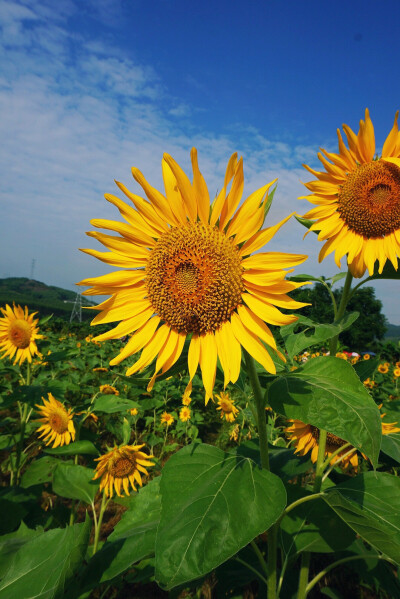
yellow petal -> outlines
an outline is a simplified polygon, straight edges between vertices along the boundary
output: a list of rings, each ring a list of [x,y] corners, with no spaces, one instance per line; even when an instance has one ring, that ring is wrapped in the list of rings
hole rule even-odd
[[[245,256],[251,254],[259,249],[268,243],[274,236],[281,227],[296,213],[294,212],[287,217],[281,221],[276,225],[260,231],[254,234],[242,247],[240,251],[240,256]]]
[[[191,157],[193,172],[193,190],[197,205],[198,215],[203,224],[208,224],[210,205],[210,199],[208,189],[205,181],[199,169],[198,164],[197,152],[196,148],[192,148],[191,153]]]
[[[199,336],[200,342],[200,355],[199,360],[202,373],[202,377],[205,390],[205,400],[206,406],[213,393],[213,389],[215,381],[217,360],[217,348],[213,331]]]
[[[232,315],[231,322],[234,335],[239,342],[246,350],[256,360],[270,373],[275,374],[276,370],[275,366],[268,352],[255,335],[245,327],[237,314],[233,313]]]

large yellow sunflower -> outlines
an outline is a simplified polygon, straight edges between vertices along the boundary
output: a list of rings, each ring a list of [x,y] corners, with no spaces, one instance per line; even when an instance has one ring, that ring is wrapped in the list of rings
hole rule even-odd
[[[338,128],[339,154],[329,153],[322,149],[318,156],[326,170],[320,173],[303,164],[303,166],[318,179],[304,184],[313,194],[304,197],[317,206],[305,214],[305,218],[317,219],[309,229],[319,231],[318,239],[325,242],[319,254],[320,261],[334,251],[336,264],[340,268],[340,260],[346,253],[350,272],[356,277],[362,277],[367,269],[372,276],[375,262],[379,261],[379,273],[389,259],[397,271],[400,252],[400,135],[397,122],[398,112],[396,113],[393,127],[385,141],[380,159],[375,157],[375,139],[374,130],[367,108],[365,114],[365,121],[361,120],[358,136],[346,125],[342,125],[349,145],[347,149]]]
[[[40,433],[39,437],[43,437],[44,445],[49,445],[53,443],[52,448],[60,446],[66,445],[75,440],[75,429],[73,421],[73,413],[71,408],[67,410],[62,403],[55,399],[51,393],[48,393],[48,400],[42,397],[44,405],[36,405],[42,417],[36,421],[43,423],[35,432]]]
[[[15,356],[14,364],[22,364],[26,359],[31,364],[32,356],[39,353],[36,343],[36,339],[43,339],[42,335],[38,334],[38,319],[34,318],[36,312],[29,314],[27,305],[24,309],[20,306],[14,304],[12,309],[7,303],[6,308],[0,308],[3,316],[0,320],[0,351],[6,352],[0,357],[3,358],[9,356],[11,360]]]
[[[154,456],[139,451],[145,444],[140,445],[125,445],[120,447],[116,447],[106,454],[94,461],[99,461],[93,479],[97,479],[101,477],[100,487],[100,491],[104,490],[106,497],[113,497],[114,488],[118,496],[122,496],[121,489],[129,496],[129,484],[136,491],[135,483],[142,487],[141,473],[148,475],[146,468],[155,464],[148,460]]]
[[[119,237],[96,232],[87,233],[109,248],[111,252],[101,252],[89,249],[83,251],[109,264],[127,269],[84,280],[78,284],[94,287],[83,292],[88,295],[112,295],[95,309],[102,311],[93,319],[92,324],[122,321],[114,329],[97,337],[101,341],[133,334],[126,345],[110,363],[114,365],[143,349],[140,359],[128,369],[126,374],[130,375],[145,368],[156,358],[155,372],[149,384],[150,390],[158,373],[164,373],[178,360],[186,339],[190,338],[188,357],[190,384],[199,364],[202,372],[207,402],[212,396],[218,357],[225,374],[225,386],[230,381],[235,382],[239,376],[242,345],[268,372],[275,373],[275,366],[263,343],[276,350],[275,340],[265,322],[279,326],[294,322],[298,317],[282,313],[278,308],[296,309],[306,305],[289,298],[286,294],[302,284],[283,280],[287,273],[283,269],[302,263],[307,256],[274,252],[251,254],[264,246],[290,217],[271,227],[263,229],[268,193],[274,180],[253,193],[239,206],[244,186],[243,163],[236,153],[229,160],[222,189],[211,205],[207,187],[198,167],[196,150],[192,148],[193,183],[167,153],[162,160],[165,196],[151,186],[137,168],[132,169],[133,176],[146,193],[147,200],[132,193],[121,183],[116,183],[133,205],[129,205],[112,195],[106,194],[106,199],[118,208],[126,223],[99,219],[91,220],[92,225],[116,232]]]

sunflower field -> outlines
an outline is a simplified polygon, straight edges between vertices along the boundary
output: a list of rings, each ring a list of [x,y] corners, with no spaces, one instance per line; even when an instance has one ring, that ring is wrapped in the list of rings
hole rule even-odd
[[[90,224],[114,234],[91,231],[89,237],[101,243],[108,251],[82,250],[108,265],[106,274],[81,281],[86,296],[107,296],[101,303],[86,309],[94,312],[92,326],[71,327],[14,304],[1,307],[0,334],[1,485],[0,490],[0,599],[28,598],[113,599],[160,597],[304,599],[321,597],[363,599],[400,597],[400,350],[380,356],[356,353],[340,344],[340,335],[363,316],[346,308],[359,287],[371,280],[400,279],[400,135],[396,118],[380,155],[376,156],[374,129],[367,109],[357,134],[344,125],[347,146],[340,132],[338,154],[321,151],[322,172],[305,167],[315,179],[305,184],[314,207],[302,217],[294,212],[275,225],[267,220],[277,181],[268,182],[243,200],[244,176],[243,160],[232,154],[219,192],[212,201],[193,148],[191,180],[168,153],[162,158],[163,193],[154,188],[136,167],[131,171],[143,194],[137,195],[117,181],[123,199],[105,194],[123,219],[113,221],[96,218]],[[308,256],[268,250],[268,244],[291,217],[323,243],[320,261],[333,252],[337,268],[348,267],[327,280],[294,271]],[[325,286],[333,303],[334,322],[320,324],[301,314],[306,304],[289,297],[291,291],[316,282]],[[339,302],[332,288],[343,282]]]

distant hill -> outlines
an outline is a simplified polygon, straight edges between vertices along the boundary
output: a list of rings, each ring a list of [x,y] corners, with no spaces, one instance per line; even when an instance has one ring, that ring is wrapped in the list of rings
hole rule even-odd
[[[76,297],[76,292],[53,286],[49,286],[42,282],[25,278],[13,278],[0,279],[0,306],[4,306],[7,302],[10,306],[14,302],[23,306],[27,305],[30,311],[38,311],[41,317],[50,314],[69,320]],[[86,319],[93,318],[94,315],[92,311],[82,310],[82,317]],[[95,305],[95,303],[82,296],[82,305]]]
[[[387,324],[387,330],[385,334],[385,340],[390,340],[395,341],[400,340],[400,325],[397,325]]]

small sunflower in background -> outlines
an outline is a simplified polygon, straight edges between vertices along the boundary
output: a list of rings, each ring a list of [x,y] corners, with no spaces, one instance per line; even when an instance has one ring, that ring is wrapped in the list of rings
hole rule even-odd
[[[303,166],[318,179],[304,184],[312,195],[302,196],[316,206],[303,217],[316,220],[310,228],[311,231],[319,231],[318,239],[325,242],[319,254],[319,262],[331,253],[335,251],[335,262],[340,269],[340,259],[346,255],[349,269],[352,275],[358,278],[362,277],[368,268],[369,275],[373,275],[375,262],[379,260],[379,273],[381,273],[388,259],[397,271],[400,252],[400,137],[397,121],[399,112],[396,112],[393,126],[383,146],[381,157],[375,158],[375,138],[373,126],[368,109],[365,110],[365,121],[361,120],[358,136],[346,125],[342,125],[349,145],[347,149],[338,128],[339,154],[329,153],[322,149],[318,156],[326,171],[318,172],[304,164]]]
[[[0,351],[4,352],[1,358],[8,356],[12,360],[15,355],[14,363],[21,365],[26,359],[30,364],[32,361],[32,356],[39,353],[36,343],[36,339],[43,339],[43,335],[39,335],[38,319],[35,319],[36,312],[29,314],[27,305],[24,309],[21,306],[13,304],[13,309],[7,303],[5,308],[0,308],[3,317],[0,318]]]
[[[370,354],[367,353],[363,355],[363,359],[365,360],[369,360],[370,358]]]
[[[389,369],[389,367],[386,363],[384,364],[379,364],[378,367],[378,372],[382,374],[384,374],[388,373]]]
[[[92,368],[93,372],[97,372],[102,373],[108,372],[108,369],[104,367],[95,367],[97,368]]]
[[[106,384],[99,386],[100,393],[104,394],[105,395],[114,395],[119,396],[119,392],[114,386]]]
[[[132,408],[128,410],[129,414],[132,416],[137,416],[138,414],[138,409],[136,408]]]
[[[168,427],[172,425],[174,421],[174,419],[173,415],[164,411],[162,415],[161,416],[161,423],[166,425]]]
[[[53,443],[52,447],[55,448],[59,446],[68,445],[70,442],[75,440],[75,429],[73,421],[73,413],[71,407],[67,410],[61,402],[54,398],[52,394],[48,392],[48,400],[42,397],[44,405],[35,404],[42,417],[35,421],[43,424],[37,429],[36,433],[41,433],[38,438],[43,438],[43,441],[47,446]]]
[[[141,357],[125,372],[128,376],[144,369],[156,359],[155,371],[148,385],[148,392],[152,389],[157,375],[168,371],[181,356],[186,339],[189,339],[188,360],[190,383],[200,365],[207,403],[212,397],[218,358],[224,372],[224,385],[236,381],[240,373],[242,347],[270,373],[277,372],[274,363],[264,343],[284,359],[267,324],[281,326],[297,321],[297,316],[282,313],[279,309],[296,310],[307,304],[290,299],[287,293],[305,284],[285,281],[286,269],[302,263],[308,256],[276,252],[260,252],[292,214],[276,225],[262,229],[269,208],[268,193],[275,181],[268,183],[253,193],[241,204],[244,185],[243,162],[236,153],[230,158],[221,190],[211,204],[207,185],[198,167],[197,152],[194,147],[191,152],[193,175],[192,182],[173,158],[165,153],[162,162],[165,195],[154,188],[137,168],[132,169],[133,177],[144,190],[145,199],[129,191],[122,183],[116,182],[120,190],[129,199],[130,205],[111,194],[106,194],[106,199],[117,207],[126,222],[95,219],[90,222],[93,226],[111,231],[118,236],[95,232],[87,233],[111,251],[105,252],[89,249],[83,251],[111,265],[125,269],[94,278],[85,279],[78,284],[92,287],[84,295],[108,295],[112,297],[93,308],[100,311],[91,325],[121,321],[115,328],[94,338],[102,341],[131,335],[130,339],[110,364],[115,365],[141,351]]]
[[[189,406],[191,402],[192,401],[190,396],[191,392],[191,389],[187,390],[185,390],[185,391],[182,398],[182,404],[185,406]]]
[[[185,406],[180,409],[179,418],[182,422],[186,422],[190,420],[191,416],[191,409],[186,406]]]
[[[393,372],[393,373],[396,378],[400,377],[400,367],[396,367]]]
[[[239,411],[234,405],[234,401],[227,392],[222,392],[216,396],[218,403],[218,407],[215,409],[220,410],[220,414],[221,418],[225,417],[226,421],[231,423],[234,422]]]
[[[148,475],[146,468],[155,465],[149,460],[155,456],[140,451],[144,444],[138,445],[126,445],[112,449],[106,454],[94,460],[100,462],[96,467],[95,473],[93,481],[101,477],[100,486],[100,491],[103,491],[107,497],[113,497],[114,490],[119,497],[130,494],[129,490],[130,485],[134,491],[137,491],[136,484],[142,487],[142,475]]]

